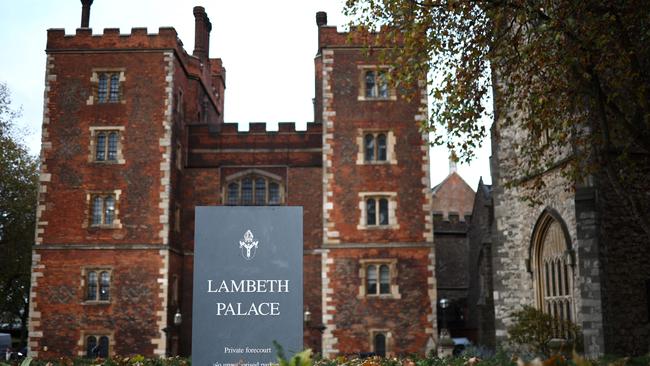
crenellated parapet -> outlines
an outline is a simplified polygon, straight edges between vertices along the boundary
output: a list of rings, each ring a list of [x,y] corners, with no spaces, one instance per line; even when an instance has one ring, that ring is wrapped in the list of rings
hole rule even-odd
[[[225,123],[221,126],[220,135],[230,135],[234,134],[242,136],[252,135],[267,134],[271,135],[276,134],[318,134],[322,133],[322,124],[318,123],[310,122],[306,124],[306,130],[300,130],[296,129],[296,124],[293,122],[278,122],[278,130],[267,130],[268,123],[264,122],[253,122],[249,123],[249,130],[240,130],[239,127],[240,127],[239,123],[229,122],[231,123]],[[199,126],[190,126],[190,130],[199,130]]]
[[[184,53],[183,45],[179,38],[175,29],[171,27],[160,27],[157,33],[148,33],[148,28],[132,28],[130,33],[126,34],[120,33],[120,28],[105,28],[102,34],[93,34],[92,28],[77,28],[75,34],[66,34],[65,29],[58,28],[48,29],[47,52],[53,51],[96,50],[111,51],[135,49],[176,49],[180,53]]]
[[[290,166],[320,166],[322,162],[322,125],[318,123],[308,123],[306,130],[297,130],[294,123],[283,122],[278,124],[278,130],[267,130],[267,123],[250,123],[248,132],[239,130],[237,123],[226,123],[222,125],[219,133],[210,133],[207,125],[194,125],[188,126],[188,167],[212,167],[230,165],[261,165],[268,164],[275,165],[279,163]]]

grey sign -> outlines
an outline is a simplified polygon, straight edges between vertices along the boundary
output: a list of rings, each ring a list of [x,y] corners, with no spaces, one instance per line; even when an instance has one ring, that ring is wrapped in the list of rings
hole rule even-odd
[[[198,366],[228,366],[232,364],[262,366],[277,362],[273,341],[277,341],[289,355],[302,350],[303,330],[303,273],[302,264],[303,256],[302,207],[243,207],[213,206],[215,207],[196,207],[192,329],[192,364]]]

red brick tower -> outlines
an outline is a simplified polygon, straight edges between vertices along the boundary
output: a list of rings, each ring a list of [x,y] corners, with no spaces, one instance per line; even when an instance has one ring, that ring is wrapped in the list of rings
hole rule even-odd
[[[419,131],[419,123],[426,118],[426,93],[412,101],[386,83],[388,67],[364,52],[361,33],[354,33],[355,44],[326,24],[326,14],[318,13],[319,49],[316,58],[316,115],[305,131],[297,131],[292,123],[280,123],[278,131],[267,131],[263,124],[251,124],[249,132],[238,131],[236,125],[223,123],[225,72],[219,59],[209,59],[210,21],[202,7],[194,8],[196,32],[193,55],[186,54],[173,28],[162,28],[154,35],[139,27],[124,36],[116,29],[107,29],[99,36],[84,26],[74,36],[55,29],[48,32],[41,178],[30,310],[30,351],[36,356],[133,354],[156,355],[191,355],[192,286],[195,206],[207,205],[302,205],[304,214],[304,262],[305,346],[326,354],[373,352],[382,354],[424,352],[434,339],[436,325],[433,239],[426,136]]]
[[[317,117],[323,123],[323,237],[322,260],[323,356],[364,352],[383,354],[423,353],[431,346],[436,334],[433,232],[429,191],[429,166],[427,136],[418,129],[427,116],[427,95],[424,89],[417,91],[420,98],[406,99],[406,91],[392,88],[388,82],[389,69],[400,65],[382,64],[377,52],[368,54],[363,46],[376,43],[380,38],[378,34],[370,34],[354,29],[348,34],[337,33],[336,27],[326,26],[326,13],[319,13],[316,18],[319,29],[319,49],[316,58]]]
[[[177,231],[179,204],[176,194],[183,172],[185,125],[205,121],[220,122],[223,106],[224,72],[218,59],[208,59],[210,23],[202,7],[195,7],[196,43],[193,57],[186,53],[173,28],[160,28],[159,34],[148,34],[146,28],[134,28],[130,34],[120,34],[119,29],[105,29],[102,35],[93,35],[87,23],[73,35],[66,35],[63,29],[48,30],[46,77],[39,200],[37,215],[37,235],[33,256],[29,346],[32,354],[41,357],[128,354],[163,355],[177,352],[180,328],[174,324],[174,316],[181,308],[180,297],[182,268],[187,260]]]

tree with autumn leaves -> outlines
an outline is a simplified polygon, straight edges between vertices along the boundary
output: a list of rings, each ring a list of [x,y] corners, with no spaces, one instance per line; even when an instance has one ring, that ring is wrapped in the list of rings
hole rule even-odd
[[[544,187],[543,172],[559,167],[568,182],[581,182],[595,174],[604,179],[628,207],[632,217],[650,239],[650,200],[638,191],[637,183],[650,177],[650,13],[646,0],[347,0],[345,12],[363,26],[372,29],[385,24],[383,41],[399,42],[401,46],[382,50],[387,60],[396,60],[392,75],[394,83],[412,85],[428,73],[429,87],[433,107],[426,128],[434,133],[433,144],[447,146],[461,161],[470,161],[487,132],[482,120],[492,117],[489,103],[494,103],[494,119],[525,132],[522,140],[512,146],[517,152],[522,177],[539,177],[526,182],[533,187],[528,199],[536,203],[535,193]],[[508,185],[518,185],[521,181],[513,180]]]
[[[21,142],[14,121],[20,116],[20,111],[12,108],[9,90],[5,83],[0,83],[0,323],[12,324],[17,319],[21,320],[23,342],[26,336],[26,325],[28,313],[27,300],[29,295],[32,246],[34,242],[38,175],[37,170],[38,164],[37,159],[29,154],[26,148]]]

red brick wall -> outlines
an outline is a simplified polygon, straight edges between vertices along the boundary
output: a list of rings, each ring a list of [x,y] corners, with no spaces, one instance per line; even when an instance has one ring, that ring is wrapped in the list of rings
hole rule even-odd
[[[61,355],[76,356],[85,349],[82,331],[88,334],[111,335],[116,342],[111,344],[110,348],[112,353],[123,355],[128,354],[153,354],[154,346],[151,341],[158,336],[156,325],[157,319],[156,312],[163,310],[158,297],[160,286],[157,282],[158,272],[162,264],[158,250],[37,250],[41,255],[42,275],[39,279],[37,290],[38,311],[42,314],[40,324],[35,326],[35,330],[44,332],[42,338],[34,351],[39,351],[39,357],[49,358]],[[91,304],[85,302],[86,297],[85,280],[83,273],[83,268],[107,268],[111,269],[110,300],[108,304],[99,303]]]
[[[237,132],[235,126],[226,123],[218,134],[209,133],[207,126],[192,126],[188,128],[188,147],[189,155],[187,168],[183,172],[181,196],[183,212],[182,246],[185,251],[192,252],[194,245],[194,210],[197,205],[223,205],[223,191],[226,176],[254,168],[280,176],[286,192],[286,206],[303,206],[304,255],[304,304],[312,314],[312,320],[305,328],[305,346],[318,351],[320,347],[321,291],[321,257],[314,249],[319,248],[322,242],[322,169],[320,165],[320,125],[310,124],[307,131],[297,133],[291,124],[281,124],[279,132],[266,132],[261,124],[253,124],[249,132]],[[183,343],[182,354],[190,354],[193,258],[187,256],[184,267],[183,319],[182,332]]]
[[[47,127],[48,136],[43,137],[51,142],[51,149],[43,149],[44,163],[52,177],[47,189],[45,207],[40,220],[48,223],[44,228],[44,243],[113,243],[160,243],[159,207],[160,173],[161,154],[159,150],[159,139],[163,133],[164,96],[163,92],[165,79],[162,53],[106,54],[55,54],[53,72],[56,76],[49,94],[49,105],[50,121]],[[90,126],[124,126],[122,150],[126,164],[110,164],[90,163]],[[118,200],[119,219],[124,223],[122,229],[100,229],[88,227],[90,206],[85,199],[88,191],[111,191],[117,189],[123,191]],[[92,68],[124,68],[126,80],[122,84],[125,103],[109,103],[86,105],[93,88],[91,81]]]
[[[429,325],[427,318],[430,301],[427,293],[428,263],[429,248],[376,248],[372,249],[345,249],[333,250],[329,253],[334,262],[328,274],[333,292],[331,305],[337,307],[332,320],[336,327],[333,335],[338,338],[339,354],[350,354],[371,351],[370,329],[386,329],[391,331],[392,344],[389,344],[388,350],[398,354],[423,353],[429,337],[423,330]],[[396,282],[402,299],[384,298],[373,296],[359,297],[361,259],[376,259],[379,258],[397,258],[397,273]]]
[[[323,72],[316,79],[322,82],[322,93],[317,93],[317,105],[322,105],[324,178],[324,228],[326,255],[323,270],[324,321],[326,326],[323,339],[323,351],[326,356],[373,351],[371,337],[374,331],[386,332],[388,336],[387,349],[390,354],[417,352],[423,354],[435,328],[435,314],[431,311],[435,298],[433,277],[432,228],[428,219],[430,206],[427,147],[425,138],[419,130],[419,122],[426,117],[426,95],[420,95],[420,91],[397,89],[390,98],[367,100],[361,90],[365,68],[389,66],[380,61],[378,53],[367,54],[362,48],[366,40],[380,40],[378,34],[339,34],[334,27],[320,27],[319,32],[320,53],[316,63]],[[381,296],[359,296],[361,281],[361,259],[395,260],[397,273],[390,273],[399,286],[400,298]],[[367,227],[362,215],[365,202],[360,195],[370,192],[385,192],[396,203],[395,217],[389,219],[389,226]],[[363,152],[363,136],[366,131],[383,131],[395,136],[393,155],[388,140],[388,161],[372,164],[359,161],[359,151]]]
[[[333,108],[337,112],[332,146],[333,152],[332,165],[329,171],[335,176],[332,180],[334,206],[331,215],[339,233],[341,242],[387,242],[391,241],[412,242],[423,242],[424,221],[412,219],[422,217],[422,207],[425,203],[425,198],[420,191],[424,186],[422,180],[425,176],[422,167],[424,154],[420,148],[424,142],[414,117],[419,113],[419,100],[407,102],[404,94],[398,94],[398,101],[358,101],[360,79],[358,65],[381,64],[377,58],[369,59],[360,51],[334,50],[334,68],[332,72]],[[358,192],[383,191],[397,192],[397,221],[400,225],[400,230],[357,230],[360,214]],[[393,131],[396,137],[395,154],[398,164],[366,165],[356,165],[357,154],[359,150],[357,139],[360,129],[383,129]]]

